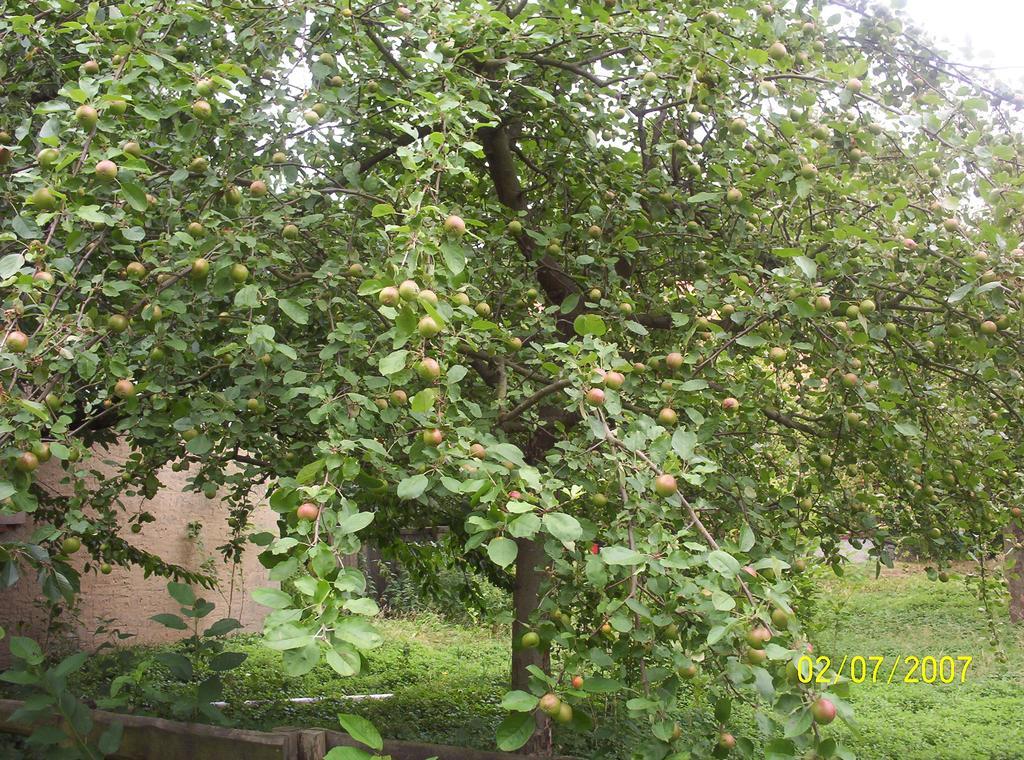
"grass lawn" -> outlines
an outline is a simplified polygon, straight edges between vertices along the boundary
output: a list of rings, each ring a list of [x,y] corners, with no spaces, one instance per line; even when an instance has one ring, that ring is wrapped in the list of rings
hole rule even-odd
[[[999,662],[989,640],[986,619],[974,594],[957,578],[946,584],[930,582],[918,568],[903,566],[876,579],[865,570],[851,568],[843,579],[822,573],[813,609],[816,652],[841,660],[844,655],[885,656],[890,663],[896,655],[973,656],[965,683],[948,684],[866,683],[851,686],[851,700],[857,712],[857,726],[834,724],[831,728],[863,760],[1007,760],[1024,758],[1024,631],[1005,622],[1006,608],[996,607],[1000,642],[1008,661]],[[335,726],[337,712],[356,712],[376,722],[389,737],[492,749],[495,727],[504,714],[499,705],[508,675],[507,635],[504,631],[453,626],[427,614],[408,619],[380,621],[387,643],[369,655],[366,673],[344,680],[323,664],[301,679],[284,676],[278,654],[262,647],[255,636],[235,637],[230,648],[248,651],[249,659],[226,677],[226,701],[267,700],[267,705],[228,707],[225,712],[240,727],[267,729],[280,725]],[[563,731],[559,740],[561,751],[584,758],[626,760],[642,740],[641,727],[632,725],[621,706],[601,706],[597,731],[586,736]],[[92,658],[75,686],[83,693],[105,693],[109,679],[147,650],[138,649]],[[342,701],[340,696],[383,692],[395,695],[384,701]],[[740,712],[736,732],[751,735],[754,722]],[[291,704],[280,701],[286,697],[328,697],[314,704]]]

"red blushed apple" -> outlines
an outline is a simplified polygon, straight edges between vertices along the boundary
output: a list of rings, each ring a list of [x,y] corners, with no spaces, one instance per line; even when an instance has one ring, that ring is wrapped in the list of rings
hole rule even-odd
[[[683,363],[683,357],[681,353],[677,352],[670,352],[665,358],[665,363],[668,368],[674,370],[680,368]]]
[[[606,387],[616,390],[622,388],[625,382],[625,377],[623,374],[616,371],[610,371],[604,374],[604,383]]]
[[[439,446],[443,440],[443,434],[441,430],[435,428],[433,429],[423,431],[422,437],[424,444],[431,446]]]
[[[811,712],[815,723],[822,725],[826,725],[830,723],[835,719],[837,711],[835,705],[829,700],[825,698],[818,698],[811,706]]]
[[[663,474],[657,477],[654,484],[654,489],[659,496],[666,497],[671,496],[677,492],[678,486],[675,478],[669,474]]]
[[[464,220],[460,217],[456,215],[450,215],[445,219],[444,226],[446,231],[452,234],[461,236],[466,230],[466,225]]]
[[[596,406],[602,406],[605,402],[605,394],[603,390],[598,388],[590,388],[586,394],[586,399],[589,404]]]
[[[573,688],[578,689],[583,688],[584,680],[582,676],[577,675],[573,677],[571,681]]]
[[[735,737],[731,733],[723,732],[719,735],[718,742],[718,746],[725,751],[730,751],[735,747],[736,743]]]
[[[317,505],[307,501],[299,506],[296,513],[298,518],[300,519],[312,521],[317,519],[319,514],[319,509]]]
[[[517,490],[513,490],[508,493],[508,500],[518,501],[522,498],[522,494]]]
[[[600,550],[600,545],[596,543],[593,543],[590,548],[590,553],[594,555],[598,554]]]
[[[739,407],[739,401],[732,397],[726,397],[721,403],[722,409],[727,412],[731,413],[736,411]]]

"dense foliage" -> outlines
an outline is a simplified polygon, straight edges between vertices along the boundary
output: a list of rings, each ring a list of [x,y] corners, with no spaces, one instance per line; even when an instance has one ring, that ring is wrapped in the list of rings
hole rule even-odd
[[[338,564],[366,535],[392,541],[400,528],[445,526],[463,539],[467,557],[515,574],[514,679],[498,746],[548,745],[547,714],[585,730],[590,719],[570,705],[583,692],[615,694],[653,730],[638,758],[752,752],[752,743],[729,732],[732,698],[771,704],[757,716],[774,758],[807,752],[848,757],[823,725],[849,714],[840,686],[795,684],[791,662],[802,650],[791,580],[816,544],[832,562],[842,535],[868,540],[880,563],[905,539],[934,560],[935,572],[966,551],[984,561],[999,544],[1019,485],[1013,463],[1020,456],[1020,135],[1012,129],[1020,101],[943,57],[893,13],[860,3],[652,2],[431,2],[353,6],[321,0],[89,4],[68,0],[12,0],[0,25],[3,82],[0,266],[4,347],[0,354],[0,499],[44,524],[31,541],[2,546],[4,583],[34,566],[51,598],[73,595],[78,579],[66,557],[84,551],[87,573],[130,562],[187,582],[205,579],[133,548],[130,531],[155,517],[121,510],[122,497],[157,493],[159,468],[189,469],[192,487],[222,501],[236,538],[222,551],[233,558],[251,541],[289,591],[256,592],[268,608],[267,642],[296,676],[325,659],[342,676],[359,671],[360,651],[380,644],[362,574]],[[711,732],[682,732],[669,716],[680,681],[692,677],[717,697]],[[134,452],[116,476],[89,487],[89,445],[119,438]],[[281,532],[251,535],[247,519],[266,487]],[[52,456],[66,470],[70,497],[39,484],[36,468]]]

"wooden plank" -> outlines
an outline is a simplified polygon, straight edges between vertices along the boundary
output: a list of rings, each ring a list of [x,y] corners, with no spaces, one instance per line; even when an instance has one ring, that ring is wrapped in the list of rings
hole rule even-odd
[[[293,733],[269,733],[174,721],[164,719],[112,713],[95,709],[92,713],[94,724],[93,740],[97,739],[110,723],[119,722],[125,727],[120,749],[110,757],[122,760],[148,760],[157,756],[162,760],[222,760],[233,757],[243,757],[247,760],[298,760],[298,737]],[[0,700],[0,732],[27,735],[32,732],[32,724],[11,721],[9,716],[23,704],[14,700]]]
[[[444,745],[438,745],[392,740],[385,740],[383,754],[392,756],[392,760],[428,760],[435,757],[441,760],[530,760],[531,756],[477,750]],[[326,750],[341,746],[367,748],[353,740],[346,734],[325,729]],[[572,760],[572,758],[556,758],[550,760]]]

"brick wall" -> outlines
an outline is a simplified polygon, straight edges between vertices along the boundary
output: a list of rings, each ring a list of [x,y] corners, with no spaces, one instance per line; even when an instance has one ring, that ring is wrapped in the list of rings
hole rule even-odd
[[[237,565],[225,564],[215,547],[225,543],[231,532],[226,523],[226,512],[219,501],[184,489],[188,472],[172,472],[168,467],[158,474],[164,488],[145,507],[157,520],[144,526],[139,534],[124,533],[129,542],[170,562],[195,570],[207,559],[213,556],[220,580],[218,589],[196,592],[218,605],[208,621],[227,616],[238,618],[246,630],[259,630],[267,610],[254,604],[248,596],[254,587],[273,585],[257,559],[254,545]],[[116,568],[106,577],[93,571],[82,575],[80,602],[72,615],[64,615],[68,630],[49,642],[51,647],[83,648],[90,650],[111,639],[110,635],[94,635],[101,623],[137,635],[127,643],[157,643],[177,639],[182,634],[150,621],[150,616],[163,612],[176,612],[176,605],[166,592],[166,579],[144,576],[140,568]],[[36,603],[40,597],[34,576],[26,574],[12,588],[0,591],[0,624],[9,634],[18,633],[41,639],[46,634],[46,611]],[[122,460],[128,453],[126,448],[95,449],[89,468],[112,473],[117,469],[102,460]],[[67,475],[54,460],[39,469],[40,481],[53,490],[66,491],[68,486],[59,482]],[[260,498],[251,519],[258,529],[276,532],[276,516]],[[32,523],[19,526],[0,526],[0,541],[25,538],[32,532]],[[200,522],[202,550],[196,540],[188,538],[188,524]],[[145,501],[141,497],[125,500],[126,516],[132,513]],[[8,662],[8,648],[5,642],[0,643],[0,665]],[[72,558],[80,569],[86,558],[84,549]]]

